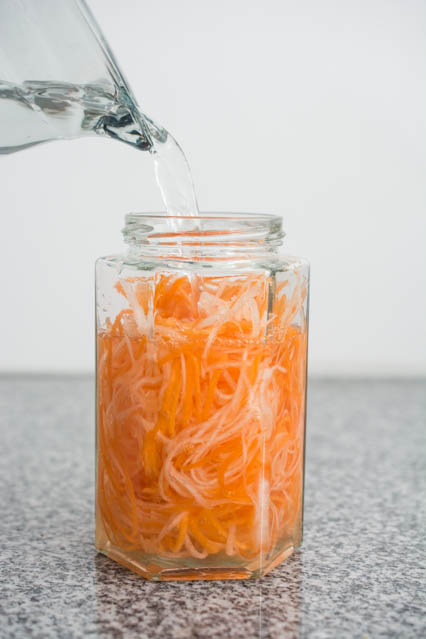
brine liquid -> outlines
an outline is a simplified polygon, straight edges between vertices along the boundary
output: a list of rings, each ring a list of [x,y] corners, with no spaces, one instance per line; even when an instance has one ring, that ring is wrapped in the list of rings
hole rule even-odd
[[[163,272],[147,276],[120,278],[115,288],[123,297],[125,307],[98,332],[98,445],[97,524],[99,549],[134,568],[149,555],[153,562],[189,566],[231,566],[253,562],[261,571],[300,541],[303,480],[303,443],[306,355],[306,322],[295,323],[303,313],[306,291],[304,282],[296,278],[292,292],[288,277],[276,286],[272,309],[268,312],[272,282],[269,274],[247,274],[236,277],[196,276]]]
[[[167,211],[171,215],[197,215],[198,211],[191,173],[185,156],[179,145],[170,133],[144,115],[123,87],[117,89],[108,84],[99,83],[81,85],[57,82],[28,81],[18,85],[0,80],[0,154],[10,153],[50,140],[75,138],[87,135],[102,135],[128,144],[139,150],[150,152],[153,157],[157,182]]]

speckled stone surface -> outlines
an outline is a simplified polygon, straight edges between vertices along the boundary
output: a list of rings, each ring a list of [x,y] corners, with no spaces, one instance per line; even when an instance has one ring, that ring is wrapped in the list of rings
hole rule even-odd
[[[0,379],[1,487],[0,552],[0,636],[22,638],[78,637],[170,639],[327,638],[426,637],[426,383],[422,381],[314,381],[310,382],[304,542],[300,551],[260,581],[234,582],[149,583],[94,551],[94,433],[93,380],[82,377],[4,377]]]

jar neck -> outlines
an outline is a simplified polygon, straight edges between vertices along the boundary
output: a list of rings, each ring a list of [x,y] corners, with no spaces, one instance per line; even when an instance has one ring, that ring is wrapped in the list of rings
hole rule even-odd
[[[214,213],[204,213],[197,216],[171,216],[164,214],[139,214],[134,213],[126,215],[123,233],[124,239],[128,246],[128,256],[133,259],[137,259],[210,262],[234,262],[273,261],[276,257],[284,235],[281,218],[273,215]]]

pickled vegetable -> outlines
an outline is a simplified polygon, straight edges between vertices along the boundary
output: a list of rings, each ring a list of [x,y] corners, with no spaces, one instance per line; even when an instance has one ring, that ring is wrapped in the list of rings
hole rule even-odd
[[[232,557],[253,557],[273,550],[300,527],[303,481],[303,442],[306,352],[305,283],[293,273],[292,286],[286,281],[277,285],[269,274],[226,277],[160,273],[152,276],[122,279],[117,286],[127,305],[98,332],[98,512],[110,543],[126,550],[170,557],[204,558],[219,553]]]

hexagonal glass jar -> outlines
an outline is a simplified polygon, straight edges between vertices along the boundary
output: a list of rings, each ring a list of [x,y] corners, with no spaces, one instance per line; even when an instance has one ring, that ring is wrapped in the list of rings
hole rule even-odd
[[[98,550],[149,579],[238,579],[262,576],[291,554],[302,539],[309,266],[304,259],[280,256],[283,235],[280,217],[270,215],[210,213],[195,217],[137,214],[127,215],[124,237],[128,245],[127,253],[98,259],[96,269],[97,331],[97,443],[96,544]]]

